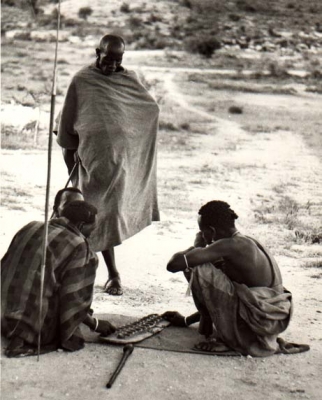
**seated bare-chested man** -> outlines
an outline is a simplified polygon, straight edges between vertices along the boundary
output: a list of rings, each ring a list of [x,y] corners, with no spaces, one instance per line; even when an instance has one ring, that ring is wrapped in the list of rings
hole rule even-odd
[[[210,201],[199,210],[198,222],[200,230],[196,237],[194,246],[186,250],[175,254],[170,260],[167,266],[168,271],[175,272],[183,271],[190,284],[192,293],[198,312],[186,318],[174,311],[165,312],[164,317],[174,325],[181,326],[187,326],[200,321],[199,332],[207,337],[208,341],[195,345],[196,349],[211,352],[233,350],[245,355],[260,356],[267,356],[280,351],[282,340],[276,337],[286,329],[289,323],[292,310],[292,295],[283,287],[281,274],[275,259],[260,243],[238,231],[235,226],[235,221],[238,217],[228,204],[222,201]]]

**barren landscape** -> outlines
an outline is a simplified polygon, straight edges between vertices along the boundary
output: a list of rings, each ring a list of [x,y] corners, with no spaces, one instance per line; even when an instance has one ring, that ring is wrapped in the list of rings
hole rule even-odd
[[[120,356],[120,349],[112,346],[88,343],[83,351],[75,353],[54,352],[37,358],[8,359],[2,356],[1,394],[3,399],[93,399],[107,397],[114,399],[233,399],[239,397],[246,399],[320,399],[322,394],[321,374],[322,364],[322,297],[321,293],[322,265],[322,181],[321,166],[322,122],[321,117],[322,101],[319,79],[314,78],[320,70],[321,51],[288,53],[277,50],[264,54],[257,49],[223,48],[208,58],[186,52],[179,48],[151,49],[135,49],[133,44],[125,53],[123,65],[138,72],[143,82],[158,101],[161,111],[158,141],[158,185],[161,220],[116,248],[116,256],[124,288],[123,297],[112,297],[102,291],[108,274],[101,258],[96,280],[93,306],[95,313],[115,314],[136,317],[175,309],[185,315],[195,311],[191,297],[185,297],[186,283],[182,275],[167,273],[166,264],[173,253],[192,245],[197,228],[197,212],[204,203],[216,199],[227,201],[239,216],[237,226],[241,232],[256,237],[273,252],[281,268],[285,286],[293,293],[294,313],[290,326],[282,336],[289,341],[310,344],[310,352],[294,355],[279,355],[263,359],[247,357],[221,357],[160,351],[137,348],[110,392],[104,387]],[[47,161],[46,151],[49,119],[49,99],[54,43],[10,38],[6,33],[2,46],[2,145],[1,258],[5,252],[15,232],[30,220],[43,220]],[[67,85],[74,73],[84,65],[94,61],[94,49],[100,35],[85,36],[76,46],[70,40],[59,43],[57,113],[61,105]],[[68,176],[59,147],[54,142],[51,189],[51,201],[56,191],[65,185]],[[162,3],[169,8],[169,2],[151,2]],[[312,59],[315,68],[312,76]]]

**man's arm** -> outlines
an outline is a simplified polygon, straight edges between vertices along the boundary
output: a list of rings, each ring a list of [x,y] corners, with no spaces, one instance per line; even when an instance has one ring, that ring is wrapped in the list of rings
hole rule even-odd
[[[93,317],[89,314],[87,314],[87,315],[83,321],[83,323],[89,327],[92,330],[104,336],[107,336],[115,332],[116,329],[113,324],[106,320],[97,320],[99,319]]]
[[[62,148],[71,150],[75,150],[78,148],[79,140],[77,133],[74,129],[74,125],[77,115],[77,103],[78,105],[75,79],[73,79],[67,91],[62,111],[61,111],[59,124],[57,138],[57,142]]]
[[[229,239],[221,239],[210,245],[204,248],[193,248],[185,253],[183,252],[178,252],[172,257],[167,265],[167,270],[174,273],[176,272],[183,271],[187,268],[186,260],[189,268],[193,267],[210,262],[213,262],[227,256],[231,254],[232,248],[231,243]]]
[[[200,321],[200,314],[201,313],[197,312],[187,317],[185,317],[178,312],[176,311],[166,311],[162,316],[165,320],[169,321],[172,325],[177,326],[183,327],[187,327],[191,325]]]

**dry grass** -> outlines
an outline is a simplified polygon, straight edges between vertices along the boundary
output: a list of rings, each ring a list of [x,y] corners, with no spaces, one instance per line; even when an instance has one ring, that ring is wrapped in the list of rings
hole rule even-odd
[[[322,227],[319,223],[319,209],[320,205],[316,204],[313,208],[311,203],[300,204],[295,200],[286,194],[288,186],[285,184],[283,188],[273,189],[280,194],[273,200],[263,200],[259,207],[254,208],[254,216],[257,221],[262,224],[273,224],[293,232],[293,234],[287,237],[289,242],[300,244],[314,244],[322,242]]]

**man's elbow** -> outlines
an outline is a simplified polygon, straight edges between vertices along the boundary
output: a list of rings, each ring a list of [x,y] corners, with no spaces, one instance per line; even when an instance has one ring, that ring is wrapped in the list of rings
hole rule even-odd
[[[167,265],[167,271],[171,272],[175,272],[173,265],[173,264],[170,260]]]
[[[167,265],[167,271],[174,273],[179,271],[182,270],[181,267],[180,263],[178,259],[177,255],[174,255],[170,260]]]

